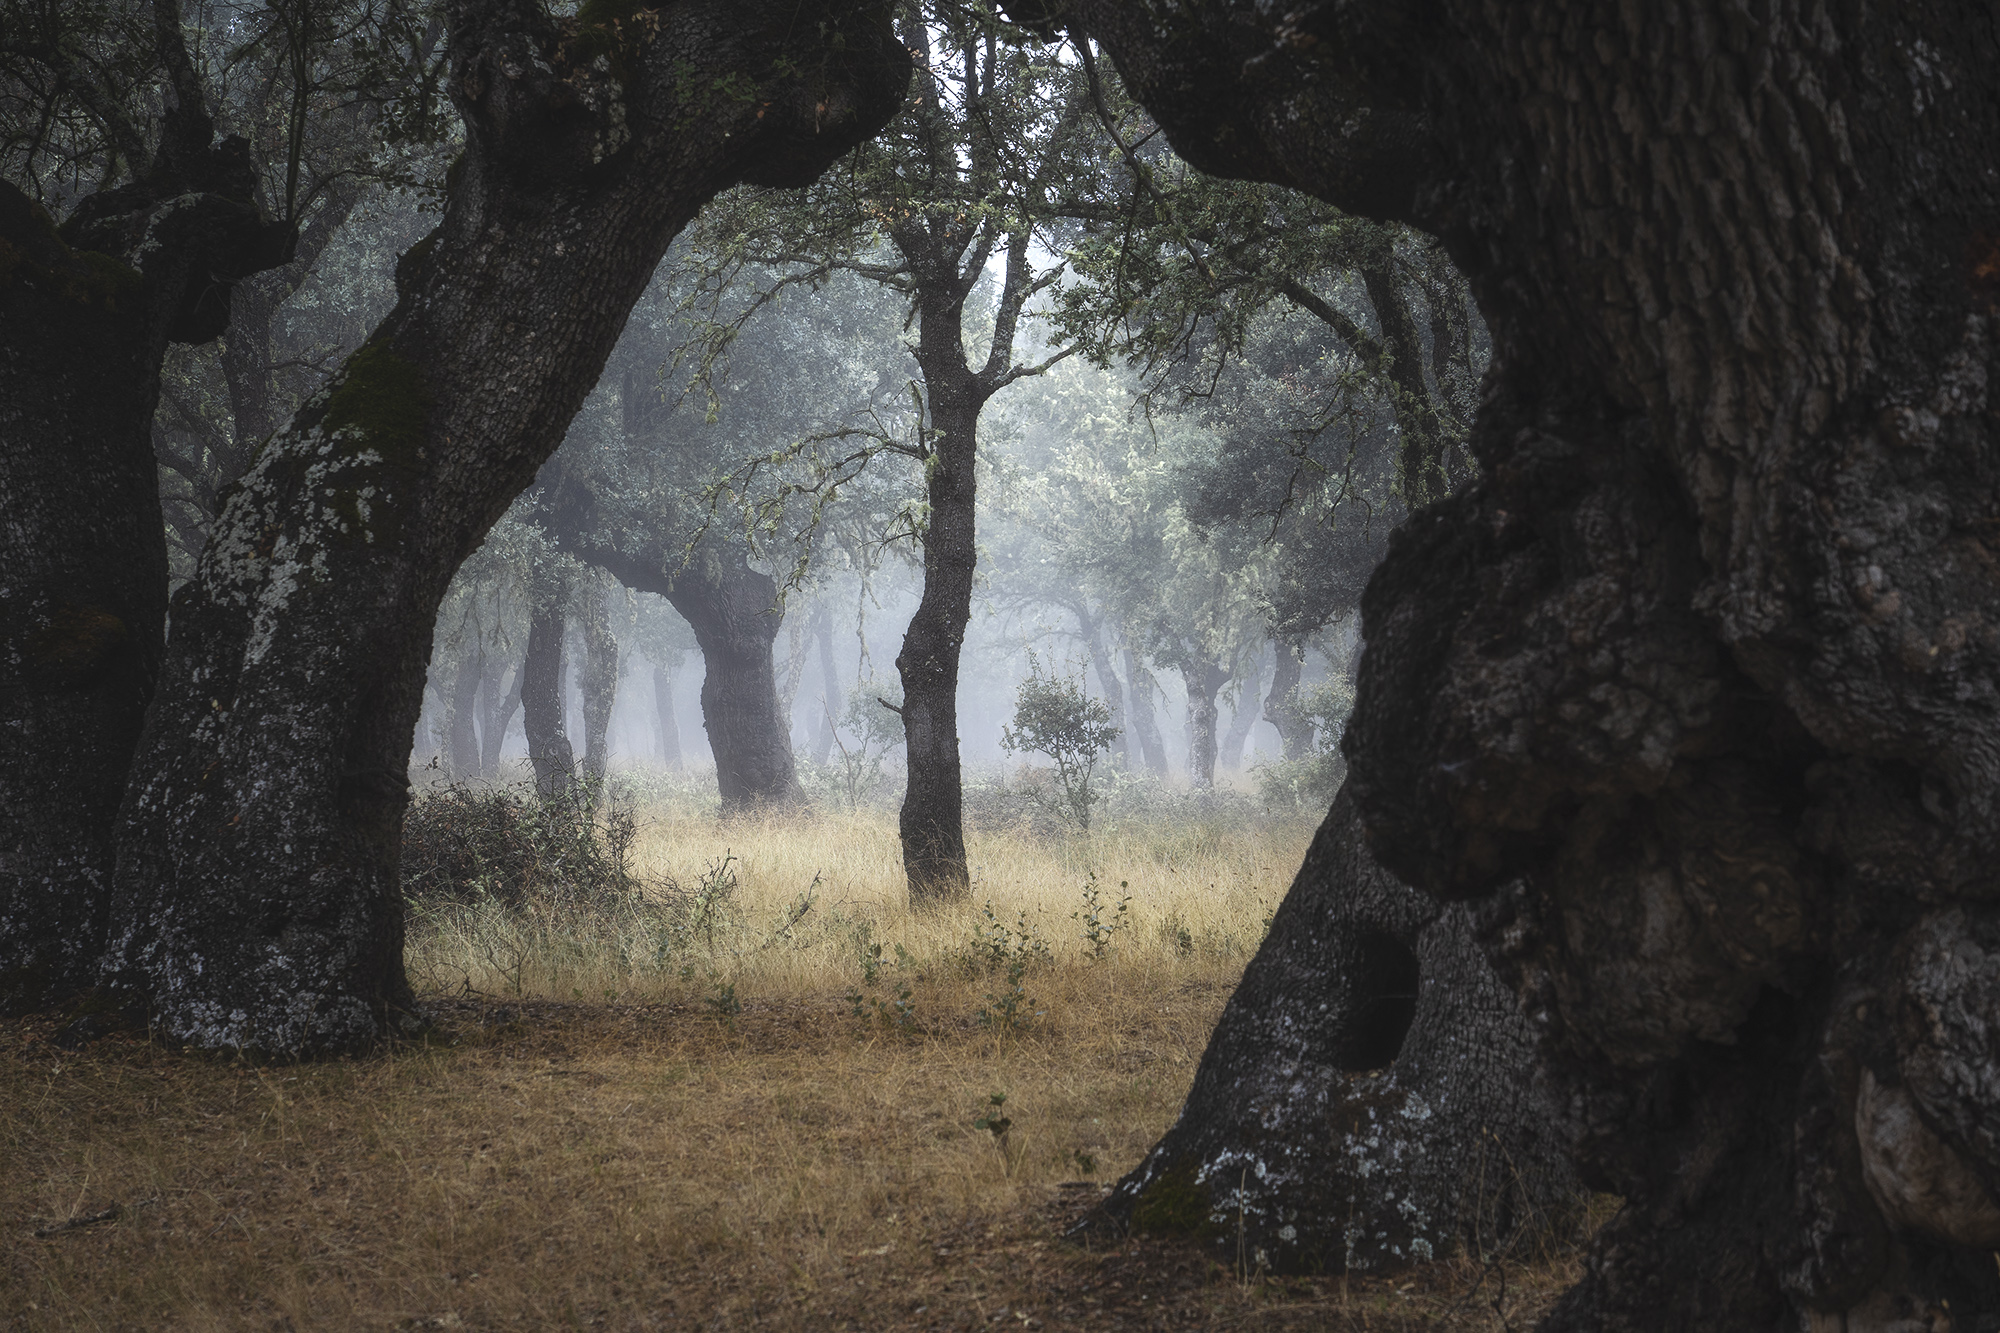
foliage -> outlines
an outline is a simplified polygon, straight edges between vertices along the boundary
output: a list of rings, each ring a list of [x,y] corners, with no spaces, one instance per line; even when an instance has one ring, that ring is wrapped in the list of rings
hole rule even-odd
[[[1255,771],[1260,798],[1269,810],[1321,812],[1329,807],[1347,773],[1340,746],[1354,701],[1352,682],[1342,674],[1300,691],[1295,698],[1295,711],[1314,728],[1311,752],[1301,757],[1260,764]]]
[[[512,909],[533,902],[607,908],[628,900],[640,887],[629,862],[637,829],[630,805],[613,799],[598,814],[585,784],[573,782],[546,800],[525,785],[486,788],[454,783],[440,785],[413,802],[404,823],[402,878],[404,895],[419,909],[489,899]]]
[[[1091,805],[1099,799],[1092,786],[1092,775],[1100,755],[1107,751],[1120,732],[1104,703],[1085,694],[1080,680],[1044,672],[1038,656],[1029,653],[1030,673],[1019,687],[1012,724],[1002,730],[1002,747],[1011,753],[1026,752],[1046,755],[1054,761],[1063,814],[1082,832],[1089,832]]]
[[[1088,882],[1083,892],[1083,908],[1071,917],[1081,924],[1088,957],[1093,962],[1101,962],[1106,956],[1116,932],[1130,924],[1128,914],[1132,898],[1126,891],[1107,916],[1106,906],[1094,872],[1088,874]],[[1120,891],[1129,890],[1129,881],[1120,881]]]

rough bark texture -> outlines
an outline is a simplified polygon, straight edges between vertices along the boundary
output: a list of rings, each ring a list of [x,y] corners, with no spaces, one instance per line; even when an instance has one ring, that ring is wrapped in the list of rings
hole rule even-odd
[[[227,503],[196,577],[177,597],[159,698],[138,753],[121,844],[108,975],[145,1000],[164,1035],[201,1046],[313,1052],[366,1044],[407,1001],[396,876],[408,754],[435,611],[452,573],[560,440],[668,243],[706,198],[737,181],[800,184],[889,118],[906,88],[908,61],[879,2],[824,5],[804,24],[791,4],[691,2],[624,18],[555,19],[527,0],[457,0],[447,5],[452,90],[468,139],[438,232],[402,258],[396,308],[328,386],[264,450]]]
[[[1574,1224],[1581,1198],[1561,1109],[1534,1071],[1532,1030],[1478,947],[1473,909],[1441,905],[1390,876],[1368,854],[1351,798],[1336,801],[1209,1044],[1177,1124],[1109,1197],[1096,1224],[1206,1235],[1233,1264],[1241,1226],[1248,1264],[1287,1273],[1393,1269],[1466,1247],[1483,1258],[1528,1237]]]
[[[1198,660],[1180,668],[1187,696],[1189,753],[1188,768],[1190,783],[1197,788],[1213,788],[1218,748],[1216,729],[1218,714],[1216,694],[1230,679],[1229,671],[1214,663]]]
[[[481,776],[490,778],[498,776],[504,742],[514,714],[520,706],[524,672],[519,665],[512,671],[505,691],[500,690],[505,668],[497,657],[490,657],[490,670],[482,684],[481,743]]]
[[[169,94],[161,143],[144,180],[89,196],[60,227],[13,185],[0,181],[0,587],[0,887],[0,1007],[54,1002],[91,985],[109,921],[116,815],[160,662],[166,610],[166,553],[150,433],[167,344],[206,342],[227,326],[232,282],[287,260],[292,233],[260,217],[246,142],[215,141],[180,43],[178,16],[161,7],[163,54],[187,76]]]
[[[2000,361],[2000,17],[1990,4],[1693,0],[1622,6],[1359,3],[1280,13],[1239,3],[1154,9],[1076,0],[1067,17],[1099,34],[1180,149],[1205,169],[1296,184],[1356,213],[1411,221],[1443,237],[1474,287],[1495,352],[1473,436],[1483,480],[1404,526],[1368,590],[1357,710],[1346,741],[1356,802],[1382,863],[1435,896],[1477,903],[1482,945],[1534,1015],[1543,1067],[1577,1117],[1586,1178],[1628,1200],[1547,1327],[1563,1330],[1992,1327],[2000,1290],[1989,1252],[2000,1205],[1992,1015],[2000,803],[2000,426],[1990,383]]]
[[[477,776],[480,770],[480,753],[475,725],[476,719],[477,694],[485,671],[485,651],[476,636],[470,645],[461,645],[454,674],[448,718],[448,754],[452,779],[460,781]]]

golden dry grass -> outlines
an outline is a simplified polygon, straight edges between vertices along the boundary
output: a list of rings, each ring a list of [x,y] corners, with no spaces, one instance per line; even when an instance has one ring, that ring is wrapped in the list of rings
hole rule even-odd
[[[1567,1274],[1438,1266],[1409,1279],[1247,1284],[1198,1244],[1141,1240],[1090,1253],[1060,1240],[1061,1225],[1097,1197],[1097,1185],[1134,1165],[1176,1114],[1207,1036],[1310,832],[1302,827],[1130,830],[1083,849],[994,834],[977,843],[978,902],[1048,938],[1053,958],[1018,978],[1040,1014],[1013,1031],[977,1021],[1009,978],[963,963],[978,907],[912,915],[896,900],[893,824],[878,816],[731,826],[661,813],[638,850],[647,869],[685,882],[727,846],[742,862],[732,912],[692,969],[605,956],[606,934],[576,933],[570,966],[493,969],[477,957],[490,912],[413,935],[413,972],[456,985],[429,998],[439,1028],[432,1040],[363,1059],[274,1068],[189,1056],[121,1035],[72,1053],[49,1044],[55,1020],[0,1024],[1,1326],[21,1329],[758,1328],[784,1329],[1155,1328],[1500,1329],[1493,1301],[1520,1328]],[[1136,921],[1093,963],[1072,919],[1088,867],[1111,886],[1130,880]],[[863,985],[861,943],[901,944],[910,964]],[[900,1025],[847,997],[890,998],[909,990],[915,1021]],[[814,911],[773,943],[772,929],[817,873]],[[1012,1122],[1004,1145],[973,1124],[997,1091]],[[117,1205],[115,1219],[36,1235]]]

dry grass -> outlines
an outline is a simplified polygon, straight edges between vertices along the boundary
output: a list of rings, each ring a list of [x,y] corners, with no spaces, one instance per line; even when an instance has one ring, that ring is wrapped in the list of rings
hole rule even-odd
[[[1310,831],[1294,826],[1111,833],[1089,850],[997,835],[980,840],[978,901],[1048,940],[1052,958],[1018,977],[1041,1016],[1012,1029],[977,1021],[1009,979],[965,962],[977,909],[912,916],[895,900],[893,825],[878,816],[731,827],[661,814],[641,839],[643,867],[686,884],[726,845],[742,862],[730,913],[685,969],[604,948],[662,915],[640,911],[573,933],[570,965],[491,969],[480,935],[500,928],[489,910],[435,922],[412,937],[413,970],[454,984],[433,997],[437,1037],[364,1060],[266,1068],[181,1055],[126,1036],[68,1053],[47,1043],[54,1022],[0,1024],[0,1226],[0,1326],[25,1329],[732,1328],[804,1329],[1141,1328],[1500,1329],[1493,1302],[1520,1328],[1568,1274],[1552,1268],[1499,1275],[1440,1265],[1412,1279],[1246,1284],[1198,1245],[1140,1240],[1091,1254],[1060,1241],[1060,1224],[1097,1197],[1097,1186],[1133,1165],[1176,1114],[1205,1039]],[[1094,963],[1073,919],[1087,868],[1111,886],[1130,880],[1135,920]],[[863,985],[865,943],[900,944],[912,963]],[[908,989],[916,1020],[902,1025],[847,996],[890,997]],[[997,1091],[1013,1124],[1003,1144],[973,1124]],[[815,906],[788,931],[775,928],[817,874]],[[115,1206],[118,1217],[38,1238],[35,1233]]]

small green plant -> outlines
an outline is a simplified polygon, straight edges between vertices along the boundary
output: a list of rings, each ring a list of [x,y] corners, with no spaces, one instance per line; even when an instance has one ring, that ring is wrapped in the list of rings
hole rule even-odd
[[[852,1016],[867,1028],[880,1028],[899,1035],[907,1035],[917,1031],[913,985],[906,982],[894,988],[887,999],[872,993],[881,978],[884,962],[882,944],[872,942],[862,954],[862,989],[849,991],[845,997]],[[910,955],[898,945],[899,967],[907,964]]]
[[[742,1012],[743,1006],[738,996],[734,982],[723,982],[718,979],[711,982],[711,993],[705,1003],[715,1016],[726,1023],[733,1023],[734,1018]]]
[[[1058,811],[1084,834],[1090,829],[1091,806],[1100,799],[1092,784],[1095,763],[1121,732],[1111,724],[1111,715],[1105,703],[1088,697],[1079,680],[1045,673],[1037,656],[1029,652],[1029,676],[1020,684],[1012,726],[1003,727],[1001,744],[1009,753],[1026,752],[1045,755],[1054,761]]]
[[[1008,965],[1005,977],[1007,985],[1000,994],[987,993],[987,1005],[978,1010],[977,1017],[981,1026],[1002,1036],[1019,1032],[1046,1015],[1046,1010],[1035,1010],[1035,1001],[1026,993],[1024,980],[1029,962],[1024,956],[1016,955]]]
[[[1003,1092],[994,1092],[989,1095],[980,1115],[973,1123],[973,1128],[988,1131],[1001,1155],[1005,1172],[1010,1178],[1016,1161],[1014,1154],[1010,1151],[1009,1136],[1013,1121],[1003,1112],[1008,1095]]]
[[[1195,951],[1195,939],[1185,919],[1178,911],[1173,911],[1160,921],[1159,928],[1162,939],[1172,947],[1177,954],[1183,957],[1192,956]]]
[[[1080,1175],[1088,1177],[1096,1173],[1098,1164],[1094,1155],[1082,1149],[1073,1151],[1073,1161]]]
[[[1080,922],[1088,956],[1092,962],[1101,961],[1107,954],[1115,933],[1129,924],[1130,893],[1126,892],[1108,914],[1094,872],[1089,872],[1088,881],[1083,893],[1083,908],[1071,918]],[[1120,890],[1129,890],[1129,881],[1120,881]]]
[[[1053,963],[1053,954],[1047,941],[1034,934],[1026,919],[1026,911],[1020,912],[1012,929],[999,920],[990,899],[982,908],[982,919],[974,927],[963,954],[968,971],[974,975],[994,972],[1021,963],[1024,971],[1028,965]]]
[[[886,767],[890,753],[905,742],[899,692],[878,684],[873,677],[863,677],[849,696],[845,709],[832,728],[832,737],[838,752],[835,781],[850,810],[857,810],[871,798],[879,796],[891,776]],[[842,733],[855,738],[852,747]]]

